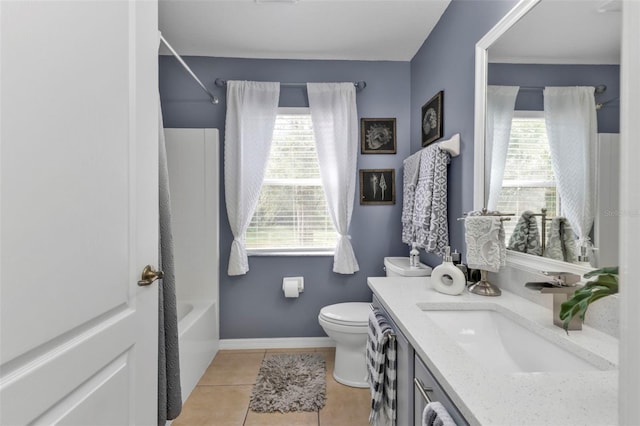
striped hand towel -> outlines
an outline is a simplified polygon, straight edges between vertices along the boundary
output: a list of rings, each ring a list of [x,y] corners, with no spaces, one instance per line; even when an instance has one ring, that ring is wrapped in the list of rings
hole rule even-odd
[[[371,409],[369,421],[373,426],[394,426],[396,419],[396,342],[392,329],[383,313],[377,308],[372,308],[369,318],[369,326],[366,352],[367,364],[367,380],[370,386],[371,396]]]

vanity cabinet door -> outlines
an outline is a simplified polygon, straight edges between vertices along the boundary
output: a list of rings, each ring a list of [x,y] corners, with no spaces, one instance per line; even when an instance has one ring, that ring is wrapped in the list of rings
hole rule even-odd
[[[397,350],[397,380],[396,399],[397,403],[396,418],[396,426],[409,426],[413,424],[413,392],[414,358],[414,350],[388,313],[382,306],[375,296],[373,298],[373,305],[382,310],[388,319],[396,334]]]
[[[414,426],[422,426],[422,414],[427,403],[420,389],[424,390],[428,398],[432,401],[438,401],[445,407],[452,418],[458,426],[468,425],[464,418],[433,376],[429,370],[419,357],[415,355],[415,380],[413,381],[414,389]]]

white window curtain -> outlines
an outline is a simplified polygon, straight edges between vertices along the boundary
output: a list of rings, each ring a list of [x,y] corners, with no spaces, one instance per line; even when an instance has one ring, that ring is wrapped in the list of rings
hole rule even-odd
[[[597,123],[594,92],[594,87],[546,87],[544,91],[544,110],[552,164],[561,201],[562,214],[567,218],[578,237],[580,246],[589,242],[589,234],[594,221],[595,163],[595,150],[597,135]]]
[[[228,268],[228,275],[242,275],[247,273],[249,269],[245,243],[246,232],[256,208],[269,154],[277,112],[280,87],[278,82],[228,81],[227,86],[227,108],[225,130],[224,168],[226,205],[229,223],[234,237],[231,247]]]
[[[353,83],[307,83],[307,89],[323,187],[329,211],[338,235],[338,240],[335,250],[333,272],[351,275],[360,269],[348,233],[352,214],[356,183],[356,168],[358,141],[356,95]]]
[[[496,210],[501,191],[505,167],[516,98],[519,90],[519,86],[498,86],[492,85],[487,88],[487,104],[485,168],[486,172],[485,181],[485,193],[488,193],[487,210]]]

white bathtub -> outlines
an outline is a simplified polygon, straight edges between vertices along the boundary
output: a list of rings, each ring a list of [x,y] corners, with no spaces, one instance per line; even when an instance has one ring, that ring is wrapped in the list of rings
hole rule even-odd
[[[217,307],[214,301],[178,301],[177,305],[178,317],[179,345],[180,366],[182,398],[184,403],[215,356],[219,347],[217,316]]]

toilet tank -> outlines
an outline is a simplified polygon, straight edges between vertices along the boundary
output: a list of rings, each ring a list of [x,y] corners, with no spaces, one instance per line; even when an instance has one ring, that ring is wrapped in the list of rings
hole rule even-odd
[[[409,257],[384,257],[384,263],[386,276],[403,276],[410,277],[431,276],[432,268],[422,263],[415,267],[410,266]]]

